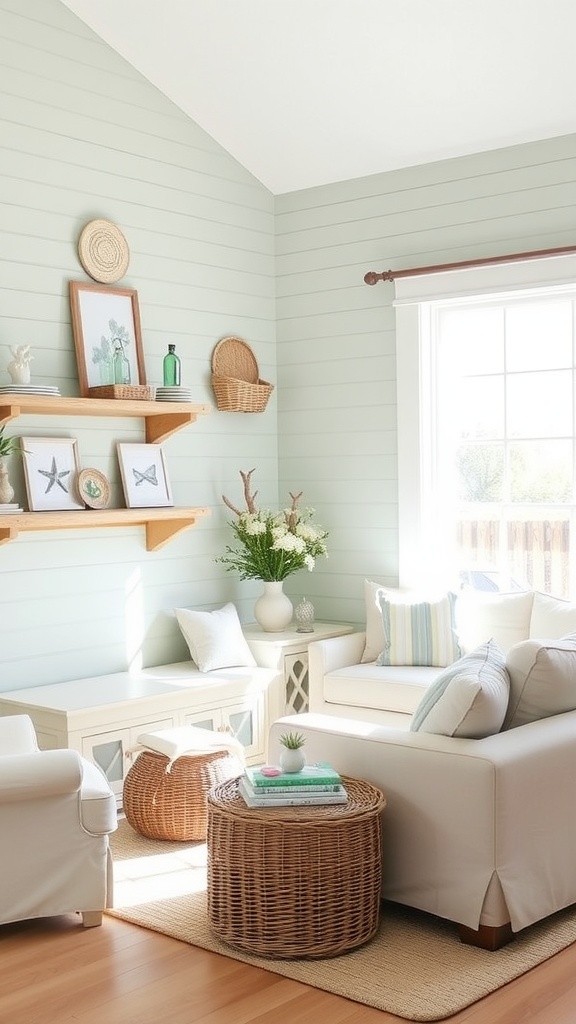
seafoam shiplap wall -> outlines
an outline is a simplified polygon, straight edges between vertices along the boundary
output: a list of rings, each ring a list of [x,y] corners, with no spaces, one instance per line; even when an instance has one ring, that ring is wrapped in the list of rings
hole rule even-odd
[[[170,611],[176,605],[212,608],[232,598],[247,622],[259,587],[222,574],[213,561],[228,539],[220,493],[242,500],[238,470],[255,467],[262,503],[285,502],[289,491],[301,491],[330,531],[330,557],[312,573],[293,576],[286,587],[295,599],[304,592],[324,619],[362,621],[362,580],[368,575],[394,585],[398,570],[395,353],[393,285],[365,286],[365,271],[452,261],[576,242],[576,135],[309,190],[274,198],[249,174],[56,0],[0,0],[0,383],[7,383],[8,345],[31,343],[35,380],[57,383],[65,395],[78,392],[67,292],[69,279],[86,279],[75,253],[81,226],[94,217],[107,217],[122,227],[131,247],[131,265],[123,283],[139,291],[148,379],[157,383],[167,342],[175,342],[196,401],[212,401],[208,366],[215,341],[229,333],[245,337],[255,349],[262,377],[279,384],[264,416],[215,413],[168,440],[165,447],[176,503],[211,506],[214,515],[157,553],[146,553],[141,529],[27,534],[0,549],[0,690],[115,670],[141,658],[149,665],[187,656]],[[77,437],[82,464],[104,469],[119,494],[115,441],[143,440],[140,421],[27,418],[14,423],[14,433]],[[23,495],[21,472],[14,468],[20,499]]]
[[[279,469],[280,491],[300,487],[330,532],[330,558],[305,582],[306,593],[324,618],[363,621],[363,580],[366,576],[396,586],[398,577],[398,539],[394,284],[387,283],[369,287],[362,281],[367,270],[398,269],[576,244],[576,135],[544,141],[284,195],[276,199]],[[382,131],[375,109],[374,132]]]
[[[263,378],[276,381],[273,199],[264,187],[56,0],[0,0],[0,384],[8,384],[9,345],[31,344],[33,383],[56,383],[65,395],[78,395],[77,369],[70,323],[68,281],[89,280],[77,257],[77,239],[84,224],[101,216],[118,224],[128,240],[132,258],[122,286],[138,289],[148,382],[161,383],[161,362],[170,341],[182,359],[183,382],[192,387],[194,402],[213,402],[209,363],[214,344],[225,335],[240,335],[252,344]],[[213,515],[160,550],[147,554],[143,528],[25,534],[0,548],[0,690],[120,670],[133,663],[156,664],[188,657],[171,612],[175,605],[210,609],[232,598],[245,621],[251,619],[257,587],[239,583],[213,562],[229,538],[221,493],[241,501],[239,470],[258,466],[260,494],[270,503],[277,500],[276,394],[263,416],[213,412],[164,443],[175,504],[211,507]],[[9,424],[12,434],[77,438],[81,464],[102,469],[112,481],[114,502],[122,505],[115,442],[144,440],[142,420],[27,417]],[[11,473],[21,503],[25,498],[22,470],[13,459]]]

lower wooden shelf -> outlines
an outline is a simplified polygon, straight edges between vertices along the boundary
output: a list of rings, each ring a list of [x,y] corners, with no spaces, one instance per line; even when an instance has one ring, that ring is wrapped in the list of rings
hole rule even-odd
[[[122,527],[141,525],[146,526],[146,548],[150,551],[157,550],[181,532],[195,525],[198,519],[210,515],[210,509],[200,507],[196,508],[162,507],[152,508],[114,509],[42,512],[26,512],[0,516],[0,544],[13,540],[22,532],[76,529],[84,529]]]

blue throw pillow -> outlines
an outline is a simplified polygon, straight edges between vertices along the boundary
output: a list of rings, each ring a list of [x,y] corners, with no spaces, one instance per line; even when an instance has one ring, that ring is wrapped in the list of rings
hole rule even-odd
[[[434,600],[419,600],[408,594],[391,595],[389,591],[384,591],[378,596],[383,618],[384,648],[377,660],[377,665],[447,666],[456,661],[462,653],[459,644],[456,630],[455,617],[456,594],[450,592]]]

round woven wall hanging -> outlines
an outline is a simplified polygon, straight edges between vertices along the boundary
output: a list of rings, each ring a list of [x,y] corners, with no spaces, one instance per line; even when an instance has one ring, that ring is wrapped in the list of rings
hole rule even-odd
[[[128,245],[124,236],[118,227],[111,222],[103,219],[98,219],[90,222],[84,227],[79,238],[78,251],[81,264],[87,273],[95,280],[101,283],[112,283],[121,279],[125,274],[128,268],[130,255]]]

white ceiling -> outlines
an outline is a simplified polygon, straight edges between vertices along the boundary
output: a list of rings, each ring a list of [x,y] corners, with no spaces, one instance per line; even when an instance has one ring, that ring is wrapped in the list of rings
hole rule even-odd
[[[96,0],[61,0],[69,8],[276,194],[442,159],[576,132],[576,3],[572,0]]]

